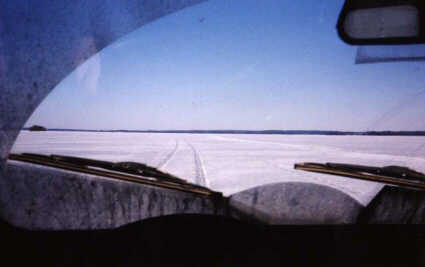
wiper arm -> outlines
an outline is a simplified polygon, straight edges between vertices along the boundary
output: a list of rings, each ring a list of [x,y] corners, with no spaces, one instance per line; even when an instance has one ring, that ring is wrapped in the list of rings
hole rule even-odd
[[[425,190],[425,174],[422,173],[403,166],[389,166],[379,167],[358,165],[338,163],[298,163],[293,166],[296,169],[313,172],[335,175],[372,181],[391,184],[401,186],[405,186],[417,188]]]
[[[129,181],[169,188],[209,195],[221,195],[221,193],[213,191],[208,188],[198,185],[190,183],[187,181],[178,177],[142,163],[134,162],[112,162],[79,157],[58,155],[46,155],[30,153],[24,153],[20,154],[10,154],[9,159],[44,165],[59,168],[93,174]]]

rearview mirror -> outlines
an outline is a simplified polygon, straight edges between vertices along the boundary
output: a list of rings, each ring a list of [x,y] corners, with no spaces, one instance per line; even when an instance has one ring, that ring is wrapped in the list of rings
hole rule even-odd
[[[362,0],[347,0],[340,15],[338,23],[338,32],[342,40],[347,43],[355,45],[413,44],[425,43],[425,28],[424,13],[425,1],[407,0],[391,0],[387,1],[379,0],[372,0],[368,1]]]

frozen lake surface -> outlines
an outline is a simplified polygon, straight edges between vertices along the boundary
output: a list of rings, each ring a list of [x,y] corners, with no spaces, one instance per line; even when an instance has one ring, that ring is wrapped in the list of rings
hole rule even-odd
[[[35,153],[71,155],[111,161],[134,161],[146,163],[193,182],[206,185],[213,189],[228,195],[253,187],[271,183],[292,181],[322,184],[336,188],[350,195],[366,206],[384,185],[378,183],[363,181],[341,177],[294,170],[293,164],[303,162],[335,162],[381,166],[390,165],[401,165],[425,172],[425,137],[401,136],[341,136],[307,135],[195,134],[79,132],[36,132],[22,131],[19,136],[12,150],[13,153],[31,152]]]

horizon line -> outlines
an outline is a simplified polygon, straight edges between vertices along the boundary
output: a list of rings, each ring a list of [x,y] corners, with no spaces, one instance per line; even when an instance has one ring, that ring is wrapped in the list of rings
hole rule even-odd
[[[257,130],[235,129],[207,129],[209,130],[201,129],[185,129],[187,130],[179,129],[168,129],[164,130],[144,129],[134,130],[136,129],[89,129],[67,128],[48,128],[41,126],[48,131],[81,131],[104,132],[166,132],[223,132],[221,133],[230,132],[269,132],[284,133],[293,132],[316,133],[350,133],[354,134],[373,133],[420,133],[425,134],[425,130],[367,130],[363,131],[341,130],[285,130],[271,129]],[[28,130],[32,127],[23,127],[22,130]]]

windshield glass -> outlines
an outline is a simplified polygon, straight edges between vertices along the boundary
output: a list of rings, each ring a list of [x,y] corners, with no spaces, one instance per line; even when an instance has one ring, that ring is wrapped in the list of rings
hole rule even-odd
[[[425,97],[425,62],[412,60],[381,62],[374,61],[374,50],[381,59],[389,47],[374,47],[371,51],[343,43],[337,35],[336,24],[343,1],[242,1],[215,0],[199,4],[159,19],[122,38],[86,61],[58,85],[32,115],[21,132],[13,148],[14,153],[26,152],[78,156],[102,160],[142,162],[177,176],[228,195],[256,186],[285,181],[308,182],[327,185],[342,190],[366,206],[383,185],[377,183],[293,170],[296,162],[338,162],[376,166],[399,165],[425,172],[425,132],[411,132],[425,130],[423,101]],[[81,47],[95,47],[93,39],[88,35]],[[402,52],[417,51],[418,47],[403,46]],[[34,125],[43,126],[48,131],[35,131]],[[388,131],[410,131],[395,134]]]

